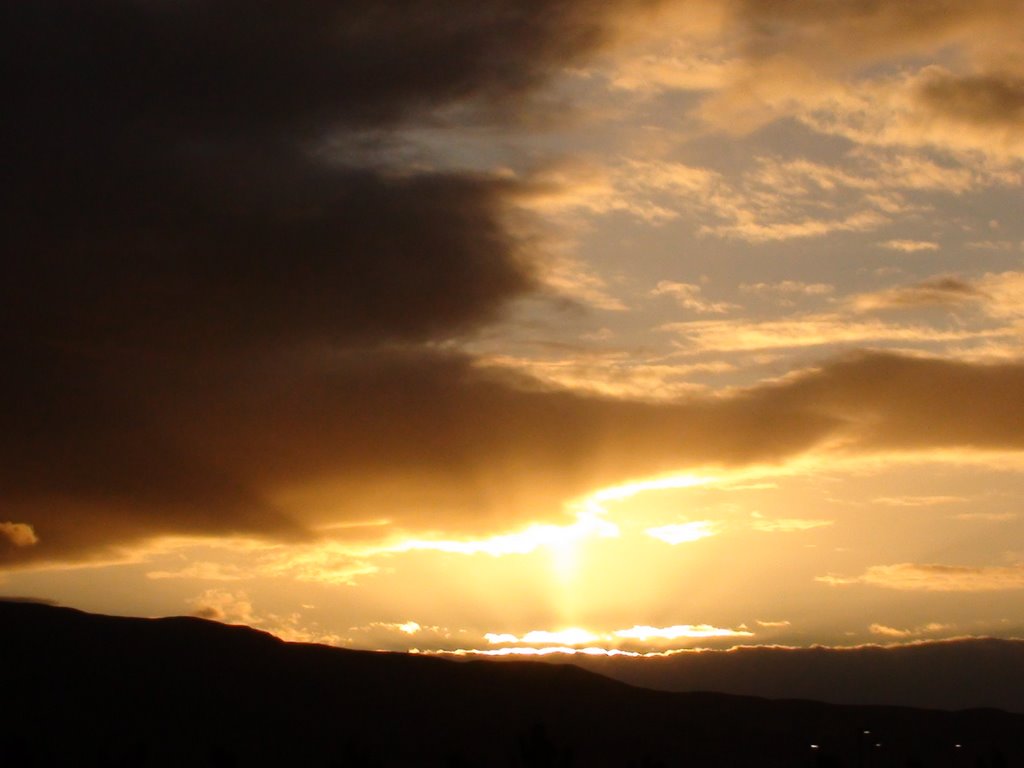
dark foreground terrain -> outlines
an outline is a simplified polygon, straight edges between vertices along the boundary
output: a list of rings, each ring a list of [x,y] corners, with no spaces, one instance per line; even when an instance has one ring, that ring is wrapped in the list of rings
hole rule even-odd
[[[861,646],[854,648],[795,648],[764,646],[707,651],[636,660],[622,657],[574,656],[573,664],[640,687],[671,691],[713,690],[747,696],[811,699],[841,704],[877,704],[948,709],[991,707],[1024,714],[1024,641],[989,638],[968,638],[883,646]]]
[[[902,708],[837,706],[807,701],[779,701],[706,693],[671,693],[635,688],[571,666],[530,663],[455,662],[420,656],[369,653],[282,642],[258,631],[191,618],[145,619],[105,617],[37,604],[0,603],[0,760],[3,766],[480,766],[564,768],[568,766],[866,766],[1002,767],[1024,765],[1024,716],[987,709],[955,712]]]

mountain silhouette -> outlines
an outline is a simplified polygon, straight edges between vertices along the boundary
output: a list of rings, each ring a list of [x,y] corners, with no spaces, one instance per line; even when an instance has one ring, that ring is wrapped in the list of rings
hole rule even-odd
[[[859,646],[854,648],[753,646],[640,659],[575,655],[572,664],[641,687],[672,691],[712,690],[750,696],[811,699],[843,704],[878,704],[949,709],[992,707],[1024,714],[1024,640],[988,638],[959,638],[883,646]]]
[[[703,692],[674,693],[637,688],[573,666],[530,662],[458,662],[418,655],[367,652],[284,642],[264,632],[192,618],[144,619],[102,616],[41,604],[0,601],[0,707],[4,711],[0,766],[380,766],[555,768],[690,766],[1018,766],[1024,757],[1024,716],[996,710],[943,711],[893,707],[831,705],[810,701],[765,699]]]

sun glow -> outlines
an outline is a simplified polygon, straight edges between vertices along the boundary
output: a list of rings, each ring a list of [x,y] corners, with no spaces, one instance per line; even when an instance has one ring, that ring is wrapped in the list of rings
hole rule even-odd
[[[625,643],[663,644],[674,641],[683,640],[729,638],[747,638],[755,636],[744,624],[734,629],[717,627],[707,624],[684,624],[665,627],[639,625],[610,632],[599,633],[577,627],[553,631],[543,630],[533,630],[520,635],[509,633],[485,633],[484,638],[489,645],[504,645],[510,648],[498,649],[497,655],[506,655],[510,653],[520,653],[556,652],[553,646],[560,648],[573,648],[579,652],[596,651],[595,644],[611,645],[611,650],[620,650],[615,647]]]
[[[608,584],[598,584],[582,578],[587,569],[596,567],[594,559],[587,557],[588,545],[599,539],[618,539],[622,534],[619,525],[612,521],[612,507],[646,492],[687,489],[719,482],[718,478],[690,473],[676,473],[645,478],[600,488],[564,503],[564,512],[575,520],[565,525],[538,522],[520,530],[481,538],[449,539],[416,538],[396,542],[386,549],[395,553],[429,551],[470,556],[483,555],[499,558],[510,555],[528,555],[541,551],[548,555],[550,566],[549,600],[561,619],[567,622],[578,622],[582,606],[607,590]],[[713,521],[699,521],[647,532],[670,543],[698,540],[719,533]],[[580,640],[582,630],[578,630],[568,641],[552,632],[547,640],[535,637],[507,641],[534,644],[580,645],[597,640],[615,640],[585,632],[589,640]],[[601,554],[595,549],[594,557],[601,558]]]
[[[595,642],[600,639],[598,635],[580,628],[569,628],[564,630],[556,631],[533,630],[520,637],[510,634],[501,634],[489,633],[485,634],[485,639],[492,644],[528,643],[533,644],[557,644],[577,646]]]
[[[585,501],[591,501],[598,504],[610,501],[620,501],[648,491],[685,489],[714,483],[717,479],[710,476],[701,476],[693,474],[671,474],[637,480],[610,487],[603,488],[586,497]]]
[[[611,649],[596,647],[577,648],[565,646],[548,646],[539,648],[533,647],[509,647],[493,649],[458,649],[450,651],[443,650],[429,651],[416,650],[415,652],[433,655],[505,657],[506,656],[545,656],[557,654],[570,655],[605,656],[623,656],[632,657],[669,655],[665,652],[643,653],[618,649]]]
[[[478,539],[412,539],[398,543],[391,551],[403,552],[425,550],[468,555],[487,554],[495,557],[531,553],[542,547],[549,548],[556,559],[556,570],[562,572],[569,570],[575,557],[577,545],[584,540],[595,537],[616,539],[620,534],[620,528],[609,520],[605,504],[624,500],[646,491],[684,489],[713,483],[717,479],[690,474],[676,474],[655,477],[602,488],[566,503],[565,508],[575,516],[576,521],[568,525],[534,524],[520,531]]]
[[[496,557],[515,554],[529,554],[542,547],[547,547],[558,557],[565,558],[571,555],[572,549],[579,541],[592,537],[614,538],[619,536],[619,528],[603,517],[603,510],[584,509],[576,513],[576,522],[570,525],[534,524],[519,532],[494,536],[482,539],[446,540],[415,539],[402,542],[395,547],[393,551],[409,551],[426,550],[468,555],[486,554]]]
[[[662,628],[650,626],[635,626],[627,630],[619,630],[613,634],[617,637],[642,641],[659,640],[673,640],[683,638],[695,639],[729,637],[752,637],[753,633],[742,627],[735,630],[715,627],[705,624],[698,625],[678,625]]]
[[[719,531],[719,525],[712,521],[703,520],[678,524],[674,524],[646,529],[645,534],[671,545],[693,542],[716,535]]]

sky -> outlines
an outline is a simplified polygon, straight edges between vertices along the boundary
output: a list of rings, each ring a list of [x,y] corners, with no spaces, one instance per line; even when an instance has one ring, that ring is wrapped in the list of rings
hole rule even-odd
[[[5,97],[0,315],[0,592],[107,613],[146,616],[189,614],[255,626],[285,638],[360,648],[489,655],[553,653],[644,654],[753,645],[840,647],[1024,634],[1024,348],[1024,38],[1024,6],[1017,0],[623,0],[614,4],[590,0],[308,0],[36,0],[0,10]]]

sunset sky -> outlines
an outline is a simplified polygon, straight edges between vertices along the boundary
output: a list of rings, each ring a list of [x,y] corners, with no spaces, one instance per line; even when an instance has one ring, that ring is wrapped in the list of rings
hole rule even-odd
[[[638,653],[762,644],[856,646],[975,636],[1024,637],[1024,5],[1018,0],[395,0],[89,0],[31,0],[0,10],[0,68],[5,86],[0,294],[0,595],[36,597],[92,611],[143,616],[193,614],[261,628],[284,637],[360,648],[510,654],[545,648]]]

